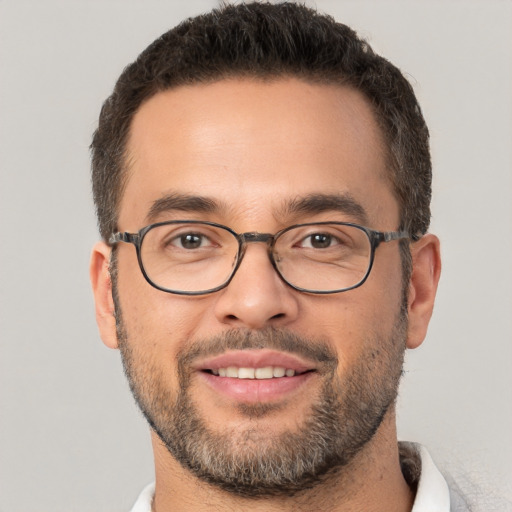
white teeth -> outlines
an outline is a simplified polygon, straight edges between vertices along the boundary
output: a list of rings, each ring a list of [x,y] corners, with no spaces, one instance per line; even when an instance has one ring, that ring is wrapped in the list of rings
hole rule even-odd
[[[255,369],[253,368],[239,368],[238,371],[238,378],[241,379],[254,379],[255,377]]]
[[[285,368],[279,367],[274,367],[273,370],[273,377],[284,377],[286,372]]]
[[[226,377],[237,378],[238,378],[238,368],[236,367],[228,367],[226,370]]]
[[[262,368],[257,368],[255,371],[255,377],[258,379],[271,379],[273,376],[273,368],[271,367],[264,367]]]
[[[261,380],[275,378],[288,377],[292,377],[296,374],[295,370],[282,367],[274,367],[270,366],[259,368],[237,367],[232,366],[225,368],[220,368],[211,370],[212,374],[217,376],[244,379],[257,379]]]

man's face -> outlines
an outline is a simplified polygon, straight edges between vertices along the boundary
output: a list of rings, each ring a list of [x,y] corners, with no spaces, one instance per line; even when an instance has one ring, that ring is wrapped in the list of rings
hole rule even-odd
[[[406,318],[402,310],[403,290],[398,242],[380,245],[372,271],[364,285],[348,292],[328,295],[303,294],[286,285],[274,272],[264,243],[251,243],[235,276],[227,288],[212,294],[191,297],[166,293],[149,286],[140,271],[133,246],[118,244],[116,287],[119,343],[131,387],[148,420],[175,458],[206,480],[242,493],[255,489],[262,494],[295,489],[313,480],[333,466],[346,464],[369,442],[395,399],[405,344]],[[128,178],[120,209],[118,230],[134,232],[149,224],[169,220],[200,220],[225,224],[237,232],[274,233],[292,224],[329,221],[355,222],[384,232],[398,229],[398,206],[391,189],[383,146],[371,109],[360,94],[350,89],[283,79],[268,83],[246,80],[221,81],[213,84],[189,86],[160,93],[142,105],[134,119],[128,144]],[[295,370],[295,375],[259,380],[216,375],[220,369],[229,367]],[[362,207],[356,211],[342,207],[347,198]],[[304,208],[293,208],[300,201]]]

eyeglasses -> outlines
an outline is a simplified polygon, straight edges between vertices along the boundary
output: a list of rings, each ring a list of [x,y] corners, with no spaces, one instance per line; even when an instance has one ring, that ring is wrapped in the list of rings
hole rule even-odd
[[[190,220],[160,222],[142,228],[138,233],[119,232],[110,236],[109,243],[127,242],[135,245],[140,269],[150,285],[165,292],[184,295],[199,295],[217,292],[228,285],[242,262],[248,243],[262,242],[267,244],[269,260],[282,280],[296,290],[317,294],[339,293],[361,286],[369,276],[373,264],[375,252],[380,243],[411,238],[407,232],[380,232],[356,224],[341,222],[324,222],[293,225],[274,234],[250,232],[240,234],[225,226],[211,222]]]

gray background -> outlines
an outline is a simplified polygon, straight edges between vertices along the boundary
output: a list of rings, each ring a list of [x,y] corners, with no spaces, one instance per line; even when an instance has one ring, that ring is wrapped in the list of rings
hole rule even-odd
[[[98,338],[88,277],[89,250],[97,237],[89,184],[89,144],[101,103],[111,90],[119,73],[149,42],[183,18],[207,10],[217,2],[196,0],[184,2],[119,0],[27,1],[0,0],[0,218],[1,224],[0,309],[0,511],[127,511],[143,485],[153,478],[152,460],[147,429],[125,385],[117,352],[106,349]],[[440,465],[453,471],[462,482],[478,482],[484,492],[488,487],[511,498],[512,420],[512,268],[509,257],[512,252],[512,3],[508,1],[317,1],[317,6],[360,31],[377,50],[409,73],[431,129],[435,174],[432,229],[442,240],[444,267],[435,313],[425,345],[408,355],[406,376],[401,389],[398,418],[401,438],[424,442]]]

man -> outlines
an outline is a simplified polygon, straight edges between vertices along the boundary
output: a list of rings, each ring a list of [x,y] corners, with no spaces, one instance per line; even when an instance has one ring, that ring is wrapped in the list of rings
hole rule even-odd
[[[119,348],[131,389],[151,427],[157,482],[143,491],[133,511],[201,510],[448,511],[456,498],[422,446],[397,443],[395,405],[405,349],[418,347],[424,339],[432,311],[440,270],[439,240],[428,232],[431,174],[427,128],[412,89],[399,70],[378,55],[350,29],[301,5],[259,3],[225,7],[185,22],[156,40],[124,71],[104,105],[92,145],[94,194],[102,239],[92,251],[91,274],[100,333],[107,347]]]

